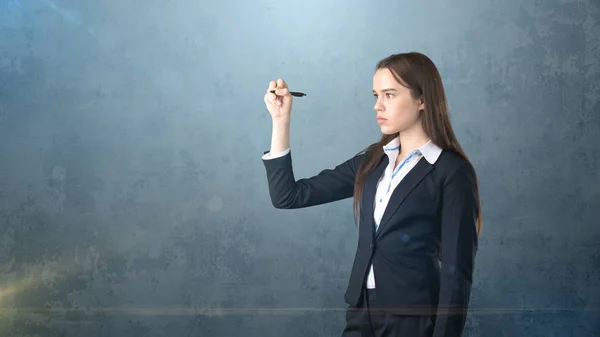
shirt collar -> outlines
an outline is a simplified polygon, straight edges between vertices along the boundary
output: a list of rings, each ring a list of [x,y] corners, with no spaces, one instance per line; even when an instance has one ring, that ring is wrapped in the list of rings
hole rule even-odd
[[[440,156],[442,149],[430,140],[425,144],[418,149],[425,158],[430,164],[434,164]],[[389,157],[390,161],[395,161],[400,147],[400,140],[398,135],[391,141],[383,147],[385,154]]]

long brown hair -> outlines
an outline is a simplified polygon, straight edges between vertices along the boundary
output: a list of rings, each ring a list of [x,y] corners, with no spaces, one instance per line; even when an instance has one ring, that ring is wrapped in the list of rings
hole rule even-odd
[[[442,80],[437,68],[430,58],[418,52],[410,52],[390,55],[377,63],[376,70],[385,68],[389,69],[397,81],[410,89],[414,99],[422,99],[424,103],[424,111],[421,112],[423,129],[432,142],[444,150],[449,150],[458,154],[473,167],[456,138],[449,117],[448,106]],[[365,182],[367,177],[377,166],[383,154],[383,146],[399,135],[398,134],[384,135],[378,142],[369,146],[364,150],[366,159],[357,172],[354,190],[354,213],[357,220],[360,215],[360,206]],[[478,206],[477,233],[479,234],[482,226],[481,203],[478,195]],[[475,177],[475,187],[478,191],[477,175]]]

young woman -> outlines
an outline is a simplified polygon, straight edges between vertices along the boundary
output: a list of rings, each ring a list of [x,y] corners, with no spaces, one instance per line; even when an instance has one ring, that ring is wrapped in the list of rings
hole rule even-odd
[[[383,134],[380,141],[332,169],[326,169],[313,177],[295,180],[289,144],[289,132],[292,97],[284,80],[271,81],[264,99],[273,121],[271,148],[263,157],[272,203],[276,208],[289,209],[313,206],[354,197],[354,211],[359,230],[358,244],[345,299],[348,305],[343,337],[366,336],[455,337],[462,336],[470,297],[474,262],[481,225],[481,211],[476,173],[456,138],[450,123],[445,93],[440,75],[434,63],[425,55],[413,52],[392,55],[378,62],[373,79],[376,119]]]

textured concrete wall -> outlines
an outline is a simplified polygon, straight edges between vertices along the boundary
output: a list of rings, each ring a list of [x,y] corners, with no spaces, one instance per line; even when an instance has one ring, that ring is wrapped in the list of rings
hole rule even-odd
[[[345,160],[379,136],[372,109],[371,80],[376,61],[391,53],[414,50],[428,54],[439,66],[447,88],[455,131],[479,171],[485,217],[467,336],[598,336],[600,332],[600,177],[600,3],[596,0],[566,1],[356,1],[308,1],[146,1],[0,0],[0,336],[339,336],[343,327],[343,296],[356,243],[349,200],[304,210],[284,211],[272,208],[260,157],[270,144],[270,123],[262,98],[269,80],[284,77],[292,89],[308,92],[308,96],[294,101],[292,144],[297,177],[309,176]]]

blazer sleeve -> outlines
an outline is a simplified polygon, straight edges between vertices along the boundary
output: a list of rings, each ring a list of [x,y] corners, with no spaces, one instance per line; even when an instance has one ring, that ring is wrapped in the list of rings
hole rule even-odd
[[[443,192],[441,223],[441,286],[433,337],[458,337],[462,336],[467,315],[471,291],[474,263],[478,242],[476,229],[478,212],[478,195],[476,189],[475,174],[469,163],[465,163],[449,177],[444,183]]]
[[[291,150],[286,153],[274,158],[267,159],[263,156],[263,163],[265,167],[271,201],[274,207],[282,209],[295,209],[328,203],[352,197],[354,193],[354,188],[355,176],[359,165],[364,155],[362,153],[351,158],[333,168],[323,170],[315,176],[296,180],[293,172]]]

